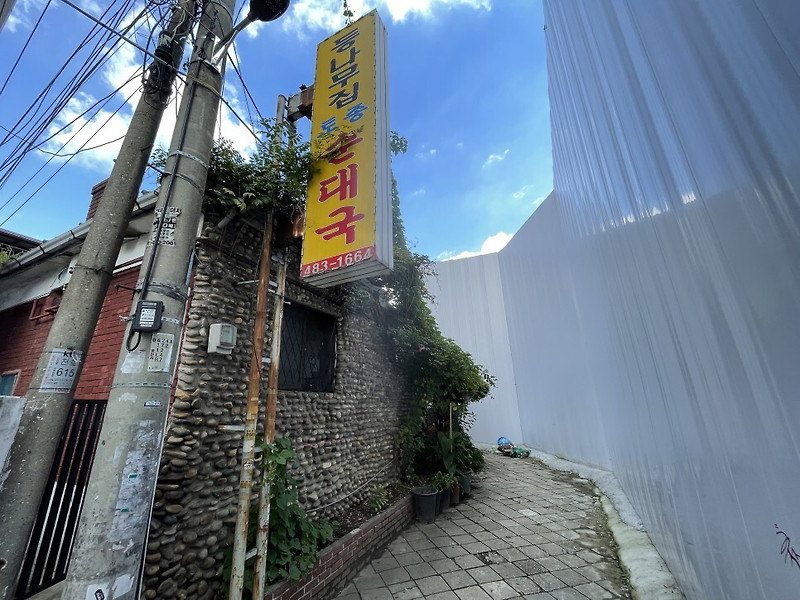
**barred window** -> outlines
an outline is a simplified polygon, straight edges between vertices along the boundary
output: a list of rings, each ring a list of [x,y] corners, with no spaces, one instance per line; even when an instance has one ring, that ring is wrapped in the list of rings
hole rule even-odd
[[[336,341],[336,318],[327,314],[293,304],[284,306],[281,342],[281,350],[279,374],[279,388],[284,390],[307,391],[332,391],[334,382]]]

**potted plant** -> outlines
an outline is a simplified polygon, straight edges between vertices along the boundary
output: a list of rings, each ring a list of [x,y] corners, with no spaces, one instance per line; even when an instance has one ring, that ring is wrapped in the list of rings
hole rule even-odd
[[[440,493],[440,512],[450,507],[450,491],[458,482],[455,476],[447,472],[439,471],[431,478],[431,486]]]
[[[462,433],[455,433],[453,439],[453,453],[456,458],[457,471],[456,473],[460,479],[462,497],[471,495],[472,474],[483,469],[485,463],[482,451],[473,445],[469,437]]]
[[[457,474],[455,477],[457,482],[450,490],[450,505],[454,506],[458,505],[461,501],[461,489],[459,481],[460,481],[460,478]]]
[[[430,523],[434,522],[437,511],[439,496],[439,492],[430,485],[416,487],[413,489],[415,508],[417,519]]]
[[[461,486],[461,492],[464,497],[471,495],[471,489],[472,471],[468,468],[460,470],[457,474],[460,478]]]

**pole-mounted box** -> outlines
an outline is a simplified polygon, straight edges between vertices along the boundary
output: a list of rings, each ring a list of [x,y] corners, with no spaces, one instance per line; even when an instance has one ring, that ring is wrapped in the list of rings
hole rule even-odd
[[[157,301],[140,300],[137,304],[132,325],[132,330],[142,332],[152,332],[157,331],[161,328],[163,309],[163,302]]]

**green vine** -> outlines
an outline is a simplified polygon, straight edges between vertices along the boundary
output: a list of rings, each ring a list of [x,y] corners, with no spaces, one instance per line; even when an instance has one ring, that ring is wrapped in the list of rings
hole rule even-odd
[[[354,11],[350,8],[347,0],[342,0],[342,13],[345,18],[345,25],[348,26],[353,23]]]
[[[394,248],[394,269],[391,274],[370,280],[383,300],[357,286],[351,287],[349,299],[354,308],[375,312],[376,321],[384,323],[387,340],[411,384],[411,409],[408,419],[398,433],[397,442],[400,475],[407,480],[426,478],[441,470],[452,474],[457,470],[480,470],[483,465],[483,455],[473,444],[466,432],[471,418],[468,405],[487,396],[496,379],[452,340],[442,335],[427,304],[432,300],[424,282],[425,277],[433,274],[433,263],[427,256],[413,252],[408,248],[400,208],[400,201],[397,182],[392,178]],[[405,153],[408,148],[407,139],[392,131],[390,141],[393,154]],[[448,439],[444,446],[440,439],[443,435]],[[452,413],[452,435],[449,431]]]
[[[257,142],[255,153],[247,159],[234,147],[232,140],[218,139],[212,149],[204,199],[204,206],[224,213],[232,210],[242,213],[261,208],[270,208],[288,214],[304,208],[308,183],[314,172],[314,156],[309,142],[302,139],[301,135],[286,122],[276,123],[274,119],[265,119],[260,122],[261,141]],[[153,154],[153,164],[162,169],[167,168],[167,152],[159,147]]]
[[[287,473],[288,463],[296,458],[290,441],[280,437],[272,444],[260,443],[263,452],[261,466],[264,473],[264,480],[271,483],[271,496],[268,547],[266,565],[266,581],[272,583],[283,579],[300,580],[318,559],[320,547],[333,540],[334,525],[324,520],[312,522],[297,500],[296,482]],[[222,581],[221,591],[227,595],[231,575],[233,551],[232,547],[226,551],[221,571]],[[258,504],[251,506],[248,533],[248,547],[254,547],[258,528]],[[245,562],[244,588],[249,595],[252,591],[254,558]]]

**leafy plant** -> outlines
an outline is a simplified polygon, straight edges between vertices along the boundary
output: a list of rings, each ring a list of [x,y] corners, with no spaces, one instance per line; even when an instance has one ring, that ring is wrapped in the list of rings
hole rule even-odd
[[[463,471],[470,470],[474,472],[478,472],[484,468],[485,464],[483,453],[479,448],[475,447],[468,435],[457,432],[453,436],[453,453],[456,465],[457,471]]]
[[[259,208],[272,208],[287,214],[303,209],[309,180],[314,172],[314,156],[309,142],[303,140],[299,133],[287,123],[276,123],[274,119],[262,119],[260,125],[261,140],[257,142],[256,150],[251,157],[246,158],[234,148],[232,140],[218,139],[212,148],[204,198],[206,207],[243,213]],[[164,149],[159,148],[153,152],[153,164],[162,169],[168,169],[168,156]]]
[[[456,458],[454,452],[454,438],[452,438],[441,431],[437,433],[438,437],[440,451],[440,455],[442,463],[449,474],[455,474],[457,469],[456,464]],[[454,435],[461,437],[463,434],[457,433]]]
[[[271,483],[271,503],[269,525],[269,536],[266,566],[266,579],[270,583],[284,579],[300,580],[317,560],[320,548],[333,539],[334,524],[324,520],[312,522],[297,500],[296,483],[288,475],[287,464],[296,458],[289,439],[277,438],[273,444],[262,443],[262,466],[265,480]],[[221,572],[223,593],[227,594],[231,576],[233,551],[231,547],[226,551]],[[251,506],[248,533],[248,546],[254,546],[258,527],[258,504]],[[251,593],[252,587],[254,558],[245,562],[244,589]]]
[[[342,0],[343,8],[343,15],[345,18],[345,24],[349,26],[353,21],[354,14],[353,10],[349,6],[347,0]]]
[[[387,487],[381,484],[379,484],[374,486],[372,492],[368,501],[369,505],[375,512],[379,512],[388,506],[389,502],[389,493]]]
[[[469,469],[474,472],[479,472],[485,468],[485,460],[483,451],[473,445],[469,451],[469,462],[465,465],[464,469],[470,468]]]
[[[456,486],[459,482],[455,475],[445,472],[440,471],[435,473],[431,479],[430,484],[436,491],[449,490]]]
[[[16,256],[10,249],[6,248],[0,248],[0,267]]]

